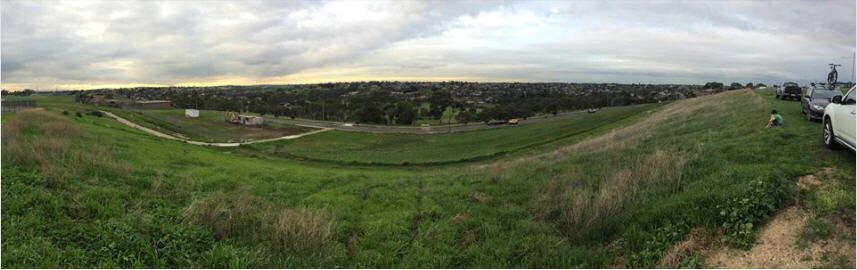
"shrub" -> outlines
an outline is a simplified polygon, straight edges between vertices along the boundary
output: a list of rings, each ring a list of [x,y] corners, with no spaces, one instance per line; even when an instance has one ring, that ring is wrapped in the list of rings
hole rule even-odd
[[[84,115],[80,112],[75,112],[75,116],[77,117],[81,117]]]
[[[69,112],[64,110],[63,112],[62,110],[62,114],[67,116],[68,114],[69,116]]]
[[[89,112],[90,115],[98,117],[102,117],[104,114],[100,111],[94,110]]]
[[[716,205],[719,212],[718,220],[724,234],[720,241],[742,248],[749,248],[754,238],[754,228],[771,213],[786,203],[794,195],[794,182],[786,175],[779,174],[763,179],[759,179],[749,182],[741,195],[735,197],[722,204]]]

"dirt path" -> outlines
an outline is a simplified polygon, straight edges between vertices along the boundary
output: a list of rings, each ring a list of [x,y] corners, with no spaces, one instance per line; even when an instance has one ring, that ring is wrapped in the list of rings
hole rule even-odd
[[[810,214],[796,206],[791,206],[774,215],[770,220],[758,233],[755,244],[750,250],[741,250],[729,248],[723,248],[713,251],[706,256],[704,267],[717,268],[813,268],[827,265],[842,255],[848,258],[848,262],[853,269],[854,265],[855,248],[853,243],[839,239],[830,239],[818,241],[810,244],[804,248],[800,248],[797,244],[800,234],[810,218]],[[838,233],[849,233],[846,231]],[[850,237],[853,239],[853,232]]]
[[[148,134],[167,139],[188,142],[186,143],[205,146],[226,147],[234,147],[251,144],[270,142],[282,140],[291,140],[314,134],[331,130],[330,128],[316,127],[320,129],[304,133],[280,137],[275,138],[263,139],[239,143],[214,143],[194,141],[188,140],[164,133],[139,125],[128,120],[106,111],[100,111],[103,113],[121,123],[144,132]]]

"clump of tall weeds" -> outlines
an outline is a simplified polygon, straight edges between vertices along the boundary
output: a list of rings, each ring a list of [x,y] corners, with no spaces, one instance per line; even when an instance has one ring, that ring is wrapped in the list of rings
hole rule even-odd
[[[86,142],[91,137],[81,130],[79,126],[67,118],[57,114],[41,110],[30,110],[19,112],[5,120],[2,126],[2,155],[4,166],[16,166],[37,169],[42,177],[46,179],[49,186],[59,186],[69,179],[75,179],[85,175],[118,174],[126,173],[131,168],[125,163],[114,159],[110,150],[107,146]]]
[[[537,193],[533,205],[533,210],[536,217],[555,222],[567,235],[574,236],[594,226],[619,213],[627,207],[637,201],[638,194],[647,188],[657,185],[667,187],[672,190],[678,190],[682,184],[682,167],[687,161],[682,153],[671,153],[663,151],[656,152],[636,159],[625,164],[599,181],[597,186],[583,184],[592,182],[586,180],[582,174],[572,172],[558,176],[546,183]]]
[[[333,244],[333,222],[325,213],[302,209],[279,208],[268,202],[244,192],[235,196],[230,196],[223,193],[216,193],[205,197],[194,199],[185,209],[183,214],[185,222],[205,227],[211,230],[217,238],[222,239],[226,238],[257,243],[265,243],[275,250],[291,254],[320,255]]]

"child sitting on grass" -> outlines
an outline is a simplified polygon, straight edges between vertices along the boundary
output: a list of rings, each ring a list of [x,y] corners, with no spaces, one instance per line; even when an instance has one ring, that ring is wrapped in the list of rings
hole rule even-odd
[[[771,116],[770,117],[767,125],[766,128],[770,128],[772,126],[777,127],[781,126],[783,122],[783,118],[782,117],[776,110],[772,110],[771,112]]]

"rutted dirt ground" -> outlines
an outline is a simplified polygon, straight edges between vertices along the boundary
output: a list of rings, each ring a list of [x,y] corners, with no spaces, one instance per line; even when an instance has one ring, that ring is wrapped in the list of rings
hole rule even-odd
[[[705,259],[704,266],[715,268],[817,268],[844,267],[855,269],[855,235],[854,210],[852,209],[844,213],[834,214],[825,218],[831,228],[832,237],[811,242],[802,247],[797,244],[802,232],[814,213],[796,206],[791,206],[775,214],[763,228],[758,232],[754,246],[749,250],[740,250],[722,247],[709,251]],[[799,189],[806,190],[824,185],[823,180],[832,174],[834,168],[825,168],[817,175],[808,175],[798,178],[797,185]]]
[[[855,269],[855,213],[854,209],[832,214],[824,218],[831,231],[831,237],[810,242],[803,246],[798,245],[801,233],[805,229],[812,217],[813,213],[796,205],[781,210],[770,218],[768,222],[757,232],[755,244],[748,250],[735,249],[721,245],[716,237],[699,229],[692,230],[684,239],[667,251],[657,268],[677,268],[684,258],[697,253],[703,259],[702,266],[708,268],[845,268]],[[832,175],[834,168],[824,168],[817,176],[811,175],[800,177],[797,182],[799,189],[806,190],[824,185],[824,179]]]
[[[829,265],[828,268],[837,266],[828,264],[842,256],[848,259],[849,268],[854,268],[855,260],[854,231],[842,222],[837,222],[833,227],[834,237],[810,243],[806,248],[800,248],[797,244],[799,236],[810,217],[810,213],[795,206],[791,206],[774,215],[770,220],[759,232],[754,246],[749,250],[740,250],[729,248],[722,248],[712,251],[707,257],[704,264],[706,267],[719,268],[811,268]],[[842,238],[845,233],[851,241]]]

